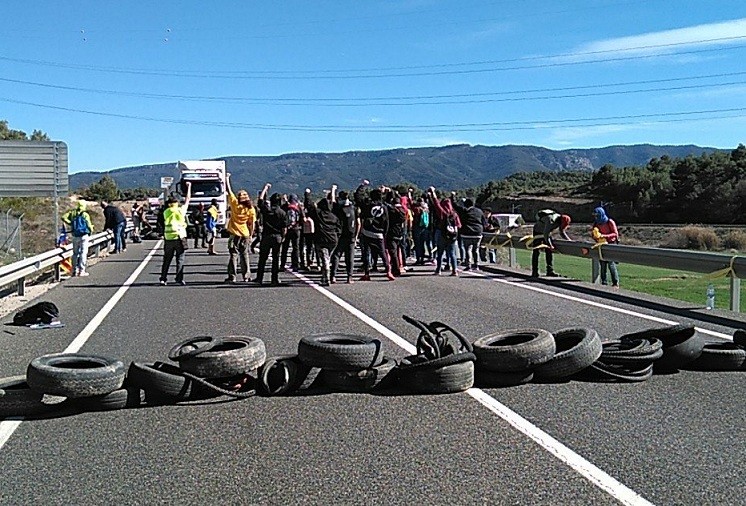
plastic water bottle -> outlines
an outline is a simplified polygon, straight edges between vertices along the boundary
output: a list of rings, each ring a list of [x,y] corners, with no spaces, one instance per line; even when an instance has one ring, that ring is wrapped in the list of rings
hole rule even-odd
[[[706,297],[707,295],[706,302],[706,310],[710,310],[714,309],[715,305],[715,290],[713,284],[709,283],[707,288]]]

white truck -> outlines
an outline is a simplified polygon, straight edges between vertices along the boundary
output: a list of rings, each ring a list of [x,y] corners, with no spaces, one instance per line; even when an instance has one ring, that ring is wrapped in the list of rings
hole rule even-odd
[[[191,182],[191,199],[189,209],[190,213],[202,203],[206,212],[214,198],[217,202],[219,214],[217,222],[218,230],[222,231],[226,223],[228,211],[228,200],[226,182],[226,169],[224,161],[213,161],[191,160],[177,162],[180,178],[178,184],[178,190],[181,195],[186,195],[186,181]],[[193,234],[191,222],[188,230],[189,236]]]

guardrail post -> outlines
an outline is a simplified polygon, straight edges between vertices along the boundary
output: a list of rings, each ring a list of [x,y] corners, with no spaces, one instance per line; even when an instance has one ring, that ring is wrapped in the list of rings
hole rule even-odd
[[[60,263],[56,263],[53,268],[54,278],[54,282],[59,282],[61,278],[61,274]]]
[[[20,297],[25,295],[25,277],[17,280],[17,293]]]
[[[591,260],[592,269],[591,276],[591,282],[594,284],[600,284],[600,260],[593,258]]]
[[[730,310],[736,312],[740,312],[740,278],[735,276],[731,275],[730,280]]]
[[[509,267],[514,269],[517,265],[517,261],[515,248],[512,247],[512,245],[508,247],[509,251]]]

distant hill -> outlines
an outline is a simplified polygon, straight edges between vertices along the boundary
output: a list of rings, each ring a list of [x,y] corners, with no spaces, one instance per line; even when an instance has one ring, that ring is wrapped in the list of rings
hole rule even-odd
[[[342,189],[355,188],[361,179],[367,178],[374,184],[384,183],[393,184],[405,181],[413,183],[422,188],[432,185],[446,189],[457,189],[475,186],[519,172],[532,171],[596,170],[607,163],[618,167],[646,165],[651,159],[667,155],[673,158],[712,152],[717,149],[690,145],[680,146],[633,145],[586,149],[552,150],[540,147],[511,145],[499,146],[472,146],[464,144],[439,147],[393,149],[376,151],[355,151],[340,153],[294,153],[277,156],[231,156],[215,158],[225,160],[235,189],[243,187],[256,191],[266,182],[271,182],[275,191],[300,193],[307,187],[317,190],[335,183]],[[70,175],[70,188],[77,189],[97,181],[104,175],[111,175],[120,188],[159,187],[161,176],[178,176],[174,159],[174,163],[146,165],[116,169],[108,172],[83,172]]]

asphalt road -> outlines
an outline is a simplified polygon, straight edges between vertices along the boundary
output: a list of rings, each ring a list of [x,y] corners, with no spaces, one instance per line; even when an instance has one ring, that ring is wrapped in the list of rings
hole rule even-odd
[[[352,504],[649,504],[744,504],[746,448],[744,393],[746,373],[680,372],[636,384],[617,384],[570,381],[436,396],[347,394],[319,391],[310,395],[232,400],[224,398],[175,406],[147,406],[119,411],[82,413],[0,423],[0,504]],[[401,316],[448,322],[472,340],[500,329],[538,327],[552,331],[567,327],[591,326],[606,338],[671,322],[692,322],[715,338],[746,327],[746,320],[732,313],[704,311],[668,300],[607,291],[569,280],[535,281],[505,270],[455,278],[431,276],[431,268],[420,267],[408,276],[389,284],[379,274],[371,283],[338,284],[326,289],[313,284],[319,276],[281,275],[287,286],[278,288],[223,284],[227,254],[209,258],[202,249],[187,252],[187,286],[158,286],[161,250],[144,262],[155,242],[145,242],[91,267],[91,277],[68,280],[43,296],[59,306],[65,328],[42,330],[9,327],[15,334],[0,333],[0,377],[22,374],[31,358],[64,350],[78,337],[83,352],[116,356],[127,362],[164,360],[175,342],[197,335],[254,335],[264,340],[269,355],[295,352],[301,336],[333,330],[382,337],[389,355],[403,358],[418,334]],[[97,327],[90,323],[115,295],[119,298]],[[142,272],[121,288],[143,262]]]

